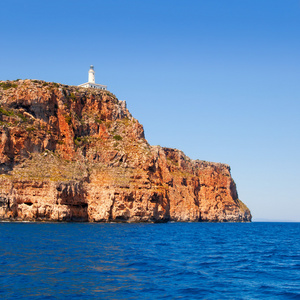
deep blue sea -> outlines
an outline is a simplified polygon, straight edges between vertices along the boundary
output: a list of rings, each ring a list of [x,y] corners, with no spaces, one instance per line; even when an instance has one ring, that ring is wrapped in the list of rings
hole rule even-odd
[[[300,223],[177,223],[155,224],[102,224],[80,223],[0,223],[0,299],[7,299],[300,299]]]

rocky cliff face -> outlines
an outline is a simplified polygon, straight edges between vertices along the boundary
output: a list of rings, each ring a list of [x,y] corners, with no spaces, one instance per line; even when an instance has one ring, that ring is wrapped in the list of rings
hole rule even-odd
[[[0,219],[16,220],[75,221],[107,222],[112,221],[142,222],[189,221],[251,221],[250,211],[239,199],[228,165],[190,159],[179,150],[152,146],[145,140],[143,126],[128,112],[125,101],[119,101],[114,95],[107,91],[88,89],[34,80],[0,81]]]

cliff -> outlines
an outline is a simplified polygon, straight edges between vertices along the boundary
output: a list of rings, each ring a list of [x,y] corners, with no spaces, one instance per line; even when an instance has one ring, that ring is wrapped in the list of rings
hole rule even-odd
[[[0,81],[0,220],[75,221],[107,222],[112,221],[142,222],[189,221],[251,221],[251,212],[239,199],[228,165],[190,159],[182,151],[156,146],[150,146],[145,139],[143,126],[127,111],[126,102],[118,100],[112,93],[107,91],[88,89],[35,80]]]

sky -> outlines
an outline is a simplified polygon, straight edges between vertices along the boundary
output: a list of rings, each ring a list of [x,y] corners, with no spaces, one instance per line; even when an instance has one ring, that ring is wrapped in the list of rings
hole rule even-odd
[[[126,100],[128,108],[134,117],[144,126],[146,138],[150,144],[180,149],[191,158],[229,164],[233,178],[237,185],[239,197],[251,210],[254,221],[300,221],[300,63],[300,0],[109,0],[50,0],[10,0],[1,2],[0,13],[0,80],[37,79],[71,85],[77,85],[87,81],[89,65],[95,65],[96,83],[104,84],[121,100]]]

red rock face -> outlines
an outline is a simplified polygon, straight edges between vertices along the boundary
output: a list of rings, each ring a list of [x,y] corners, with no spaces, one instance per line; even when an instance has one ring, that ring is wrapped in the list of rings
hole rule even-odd
[[[0,185],[0,219],[40,221],[80,221],[103,222],[115,221],[126,222],[206,221],[251,221],[251,212],[239,199],[228,165],[188,159],[184,153],[178,150],[149,145],[145,139],[143,127],[129,112],[124,101],[120,101],[108,91],[81,88],[40,81],[22,80],[11,82],[0,82]]]

